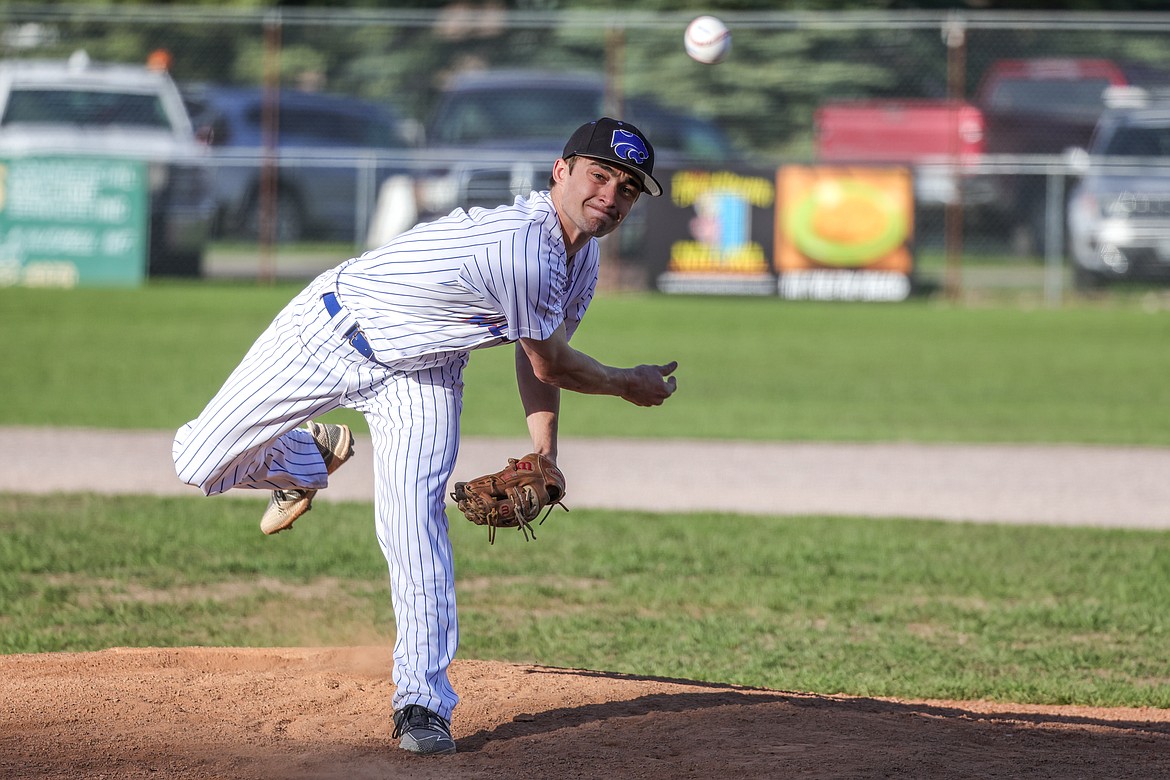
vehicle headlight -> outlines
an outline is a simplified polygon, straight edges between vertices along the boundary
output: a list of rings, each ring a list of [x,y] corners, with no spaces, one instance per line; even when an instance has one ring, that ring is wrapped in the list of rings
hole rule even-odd
[[[1114,218],[1105,220],[1100,226],[1099,239],[1103,244],[1116,245],[1124,245],[1130,243],[1133,238],[1133,228],[1128,220]]]

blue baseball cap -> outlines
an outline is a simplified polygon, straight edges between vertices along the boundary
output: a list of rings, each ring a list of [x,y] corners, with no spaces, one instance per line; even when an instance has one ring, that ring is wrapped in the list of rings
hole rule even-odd
[[[633,174],[645,192],[652,196],[662,195],[662,189],[659,183],[652,175],[654,160],[654,149],[643,134],[632,124],[608,117],[603,118],[584,124],[574,132],[565,146],[562,158],[566,160],[574,156],[581,156],[609,162]]]

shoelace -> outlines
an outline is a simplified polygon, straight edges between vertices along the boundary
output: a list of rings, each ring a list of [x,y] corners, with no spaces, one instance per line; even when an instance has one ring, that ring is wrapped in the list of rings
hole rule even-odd
[[[407,705],[399,716],[395,718],[395,727],[391,738],[399,738],[407,730],[417,727],[431,728],[441,731],[448,736],[450,736],[449,728],[443,719],[421,705]]]

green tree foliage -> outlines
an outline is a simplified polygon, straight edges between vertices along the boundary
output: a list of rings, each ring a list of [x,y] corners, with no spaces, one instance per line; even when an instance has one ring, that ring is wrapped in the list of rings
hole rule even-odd
[[[617,94],[650,95],[669,105],[717,119],[745,149],[768,157],[808,153],[814,110],[826,100],[873,97],[941,98],[948,94],[948,53],[942,30],[945,14],[935,13],[931,24],[900,22],[910,8],[973,10],[970,3],[834,2],[827,0],[642,0],[634,10],[613,0],[468,0],[462,3],[412,0],[384,9],[374,2],[351,2],[332,5],[244,0],[188,2],[172,7],[129,0],[0,7],[0,30],[36,24],[48,32],[37,45],[23,48],[9,42],[3,56],[63,57],[82,47],[96,60],[141,62],[157,48],[172,54],[172,72],[179,83],[259,83],[274,64],[283,83],[320,88],[390,103],[419,120],[427,117],[437,91],[451,74],[465,68],[517,67],[611,73]],[[965,37],[963,93],[973,95],[984,71],[996,59],[1021,56],[1099,56],[1161,65],[1170,61],[1170,39],[1161,31],[1089,29],[1050,30],[1034,24],[970,29]],[[729,21],[734,37],[732,57],[717,66],[692,62],[682,50],[682,33],[687,21],[700,12],[714,12]],[[1147,8],[1149,3],[1062,3],[1077,10]],[[847,23],[839,12],[849,8],[866,10],[873,24]],[[987,0],[979,6],[1007,9],[1008,4]],[[268,26],[280,20],[278,36]]]

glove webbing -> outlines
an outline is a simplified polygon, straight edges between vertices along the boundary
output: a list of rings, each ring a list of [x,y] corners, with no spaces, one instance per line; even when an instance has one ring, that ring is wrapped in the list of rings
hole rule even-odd
[[[517,515],[518,528],[523,534],[526,541],[535,540],[536,536],[535,532],[530,521],[519,515]],[[489,544],[494,545],[495,535],[496,530],[499,526],[495,522],[498,516],[498,510],[488,517],[489,539]],[[551,512],[554,506],[559,506],[567,512],[569,511],[568,507],[564,505],[560,498],[547,505],[545,512],[537,524],[542,525]],[[517,503],[514,499],[513,504]]]

